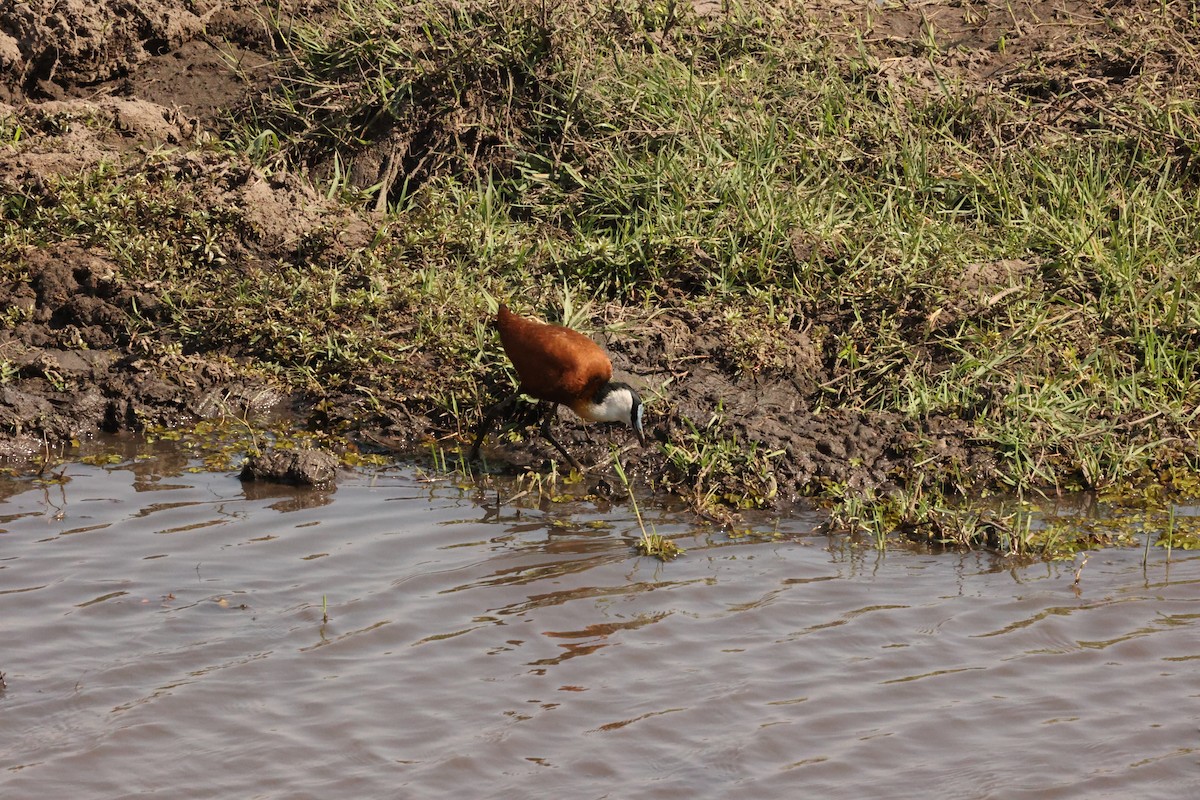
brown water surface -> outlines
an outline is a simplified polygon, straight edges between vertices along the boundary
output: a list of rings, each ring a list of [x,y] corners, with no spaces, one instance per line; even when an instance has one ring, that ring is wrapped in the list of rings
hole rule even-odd
[[[1093,552],[1076,590],[1070,563],[1013,567],[988,555],[870,550],[812,533],[816,518],[767,521],[761,535],[732,537],[661,513],[651,521],[688,551],[666,565],[632,554],[636,524],[627,508],[604,511],[579,503],[496,509],[481,505],[484,496],[406,470],[352,474],[330,495],[257,488],[248,495],[232,474],[183,471],[181,459],[164,457],[103,468],[71,463],[63,485],[0,482],[0,665],[9,686],[0,696],[0,798],[121,798],[151,793],[173,798],[853,798],[1190,798],[1200,784],[1197,707],[1200,690],[1200,556],[1177,551],[1168,571],[1158,549],[1144,571],[1139,550]]]

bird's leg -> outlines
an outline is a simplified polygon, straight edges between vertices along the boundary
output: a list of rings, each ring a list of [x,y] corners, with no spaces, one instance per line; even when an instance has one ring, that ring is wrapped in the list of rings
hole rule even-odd
[[[514,393],[495,404],[487,413],[478,431],[476,438],[469,455],[469,460],[477,460],[479,456],[479,449],[484,439],[494,425],[498,417],[510,407],[519,398],[519,393]]]
[[[571,466],[580,473],[584,471],[582,466],[579,463],[553,436],[550,429],[551,422],[557,408],[557,404],[551,403],[548,409],[544,415],[540,430],[542,436],[550,442],[564,457]]]

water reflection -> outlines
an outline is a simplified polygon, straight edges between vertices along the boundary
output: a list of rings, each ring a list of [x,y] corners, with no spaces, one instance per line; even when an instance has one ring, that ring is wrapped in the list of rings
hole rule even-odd
[[[242,495],[244,499],[254,501],[272,500],[268,508],[283,513],[299,510],[320,508],[331,503],[336,487],[323,488],[291,486],[255,481],[242,483]]]
[[[844,538],[812,535],[820,518],[762,519],[750,535],[733,535],[663,511],[649,512],[656,527],[688,548],[685,557],[665,565],[632,554],[637,522],[621,507],[541,502],[532,495],[514,503],[400,470],[353,475],[333,493],[240,484],[233,473],[197,472],[192,458],[130,445],[119,464],[55,466],[61,480],[0,480],[0,666],[9,686],[0,696],[0,797],[123,797],[144,792],[237,797],[513,796],[776,797],[853,797],[1188,796],[1197,767],[1193,671],[1200,654],[1200,558],[1178,551],[1168,573],[1159,556],[1143,571],[1140,550],[1095,552],[1076,584],[1076,563],[1016,565],[985,553],[876,552]]]

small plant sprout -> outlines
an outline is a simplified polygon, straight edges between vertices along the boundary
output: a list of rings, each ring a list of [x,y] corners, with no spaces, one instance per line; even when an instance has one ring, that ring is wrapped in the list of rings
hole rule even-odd
[[[1149,553],[1151,542],[1151,531],[1148,525],[1145,530],[1145,542],[1142,563],[1143,571],[1147,566]]]
[[[1169,512],[1168,524],[1166,538],[1166,546],[1167,550],[1166,557],[1167,562],[1170,564],[1174,542],[1176,525],[1175,512],[1175,507],[1172,503]]]
[[[642,555],[652,556],[664,562],[672,560],[686,551],[673,541],[661,535],[651,525],[651,531],[647,530],[636,499],[618,455],[614,449],[613,456],[614,469],[622,484],[628,493],[641,533],[641,537],[635,545],[635,550]]]

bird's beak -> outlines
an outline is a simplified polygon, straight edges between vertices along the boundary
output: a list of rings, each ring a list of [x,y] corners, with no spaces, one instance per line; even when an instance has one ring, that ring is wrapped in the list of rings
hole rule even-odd
[[[644,404],[642,405],[639,398],[630,390],[633,395],[633,400],[635,405],[631,420],[631,426],[638,439],[640,445],[644,448],[647,443],[643,425]]]

